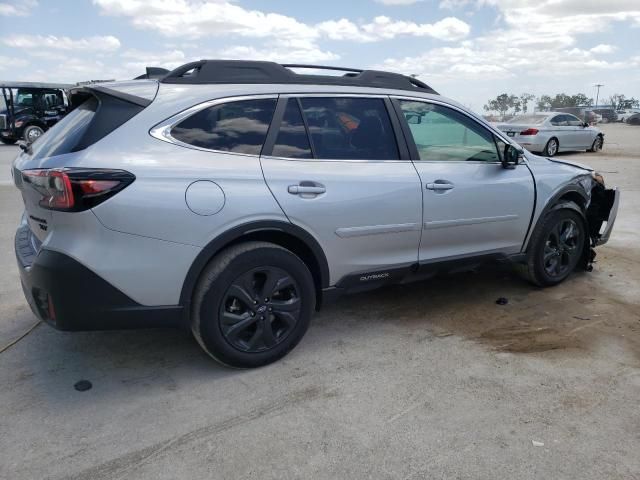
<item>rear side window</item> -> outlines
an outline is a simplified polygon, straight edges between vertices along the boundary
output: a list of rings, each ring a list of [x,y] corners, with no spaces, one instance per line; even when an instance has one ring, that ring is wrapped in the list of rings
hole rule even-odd
[[[211,150],[248,154],[260,154],[275,109],[276,99],[256,99],[251,100],[232,102],[213,106],[202,110],[189,117],[176,125],[171,131],[171,136],[180,141],[187,144]]]
[[[284,114],[272,153],[273,156],[289,158],[312,158],[312,154],[310,145],[303,119],[298,103],[297,99],[289,99]]]
[[[309,129],[315,157],[321,159],[399,160],[399,155],[396,140],[384,101],[377,98],[345,98],[341,97],[325,98],[301,98],[302,109]]]

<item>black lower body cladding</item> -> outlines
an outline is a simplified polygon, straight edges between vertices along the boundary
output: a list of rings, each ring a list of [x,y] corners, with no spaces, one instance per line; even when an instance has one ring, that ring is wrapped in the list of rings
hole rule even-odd
[[[100,330],[157,327],[172,327],[181,325],[183,317],[183,308],[179,306],[166,306],[152,307],[140,305],[117,289],[108,282],[72,258],[59,252],[43,249],[33,256],[33,263],[27,264],[25,256],[26,252],[19,230],[16,236],[16,252],[23,290],[26,298],[35,315],[60,330]]]

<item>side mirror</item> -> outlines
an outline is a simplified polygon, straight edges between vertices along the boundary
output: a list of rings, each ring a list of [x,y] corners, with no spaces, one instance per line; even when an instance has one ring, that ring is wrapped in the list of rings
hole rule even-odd
[[[422,117],[418,114],[408,114],[407,113],[406,118],[408,124],[421,124]]]
[[[584,122],[582,126],[583,126],[583,128],[589,127],[589,124],[586,122]]]
[[[508,143],[505,147],[503,154],[502,166],[506,169],[514,169],[516,165],[518,165],[520,159],[523,153],[523,151],[514,146]]]

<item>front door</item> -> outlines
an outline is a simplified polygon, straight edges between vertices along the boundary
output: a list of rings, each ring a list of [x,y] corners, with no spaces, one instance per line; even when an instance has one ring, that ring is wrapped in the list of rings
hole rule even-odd
[[[263,152],[261,161],[268,186],[290,221],[311,233],[321,245],[328,259],[332,285],[345,280],[359,279],[363,282],[388,279],[417,261],[422,211],[422,198],[419,178],[409,157],[401,158],[397,141],[398,123],[394,129],[388,109],[392,108],[388,99],[381,97],[325,96],[281,96],[273,127],[280,123],[279,129]]]
[[[532,176],[526,165],[522,164],[512,169],[503,168],[500,157],[505,145],[494,134],[474,119],[454,108],[421,101],[398,99],[394,101],[415,145],[410,145],[421,180],[423,193],[423,229],[419,257],[421,263],[495,253],[519,253],[527,232],[534,205],[534,186]]]

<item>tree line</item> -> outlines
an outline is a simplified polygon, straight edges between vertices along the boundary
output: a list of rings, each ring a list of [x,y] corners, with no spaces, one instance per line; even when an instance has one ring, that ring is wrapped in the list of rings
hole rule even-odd
[[[542,95],[538,97],[529,93],[525,93],[518,95],[503,93],[488,101],[483,107],[486,112],[496,112],[504,117],[510,110],[513,115],[528,113],[530,108],[540,111],[545,111],[552,110],[556,108],[586,106],[593,106],[594,100],[583,93],[579,93],[572,95],[561,93],[554,96],[548,95]],[[609,105],[616,110],[638,107],[640,107],[640,100],[633,98],[626,98],[625,94],[617,94],[610,95],[608,99],[602,98],[600,103]]]

